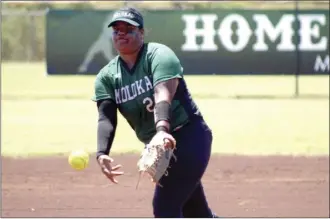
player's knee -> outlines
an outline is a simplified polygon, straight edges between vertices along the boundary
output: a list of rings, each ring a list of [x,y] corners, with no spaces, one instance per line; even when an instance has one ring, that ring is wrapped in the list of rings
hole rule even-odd
[[[179,206],[175,206],[171,204],[171,201],[165,202],[167,201],[162,200],[158,200],[154,198],[152,203],[153,207],[153,213],[155,218],[178,218],[182,217],[182,212],[180,207]]]

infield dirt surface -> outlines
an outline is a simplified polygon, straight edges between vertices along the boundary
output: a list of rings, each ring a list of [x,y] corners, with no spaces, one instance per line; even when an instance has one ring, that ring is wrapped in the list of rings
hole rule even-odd
[[[153,192],[153,185],[146,176],[141,181],[137,191],[135,188],[138,178],[136,167],[138,156],[133,154],[114,156],[115,162],[122,164],[125,175],[118,177],[119,185],[111,184],[100,171],[93,156],[88,168],[83,171],[75,171],[68,165],[67,157],[30,158],[22,159],[6,158],[2,157],[2,217],[152,217],[152,210],[151,203]],[[203,181],[206,193],[211,207],[221,218],[230,217],[329,217],[329,157],[293,157],[277,156],[265,157],[227,156],[213,155]]]

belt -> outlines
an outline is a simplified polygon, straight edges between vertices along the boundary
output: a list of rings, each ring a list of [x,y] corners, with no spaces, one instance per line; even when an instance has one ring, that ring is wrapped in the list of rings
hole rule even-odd
[[[175,132],[179,130],[183,127],[189,123],[189,120],[184,123],[180,125],[179,125],[172,130],[172,132]]]

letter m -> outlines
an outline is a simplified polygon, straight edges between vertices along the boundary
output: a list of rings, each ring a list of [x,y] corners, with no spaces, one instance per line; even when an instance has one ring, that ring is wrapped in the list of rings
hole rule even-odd
[[[268,46],[265,41],[265,35],[267,34],[268,38],[273,42],[279,37],[281,36],[279,44],[277,46],[277,51],[294,51],[295,46],[292,40],[293,34],[294,36],[294,31],[292,27],[292,24],[294,20],[294,16],[289,14],[283,15],[278,23],[275,27],[273,25],[265,14],[254,14],[253,19],[256,23],[256,28],[255,32],[256,38],[256,42],[252,48],[256,51],[268,51]]]
[[[314,71],[318,72],[319,71],[321,70],[323,72],[328,71],[329,73],[329,55],[326,56],[324,60],[323,61],[321,57],[319,54],[316,58],[315,64],[314,67]]]

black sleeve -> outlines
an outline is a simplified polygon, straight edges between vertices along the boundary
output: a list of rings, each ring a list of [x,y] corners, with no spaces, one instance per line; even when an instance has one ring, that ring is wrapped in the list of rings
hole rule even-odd
[[[97,158],[101,155],[109,155],[115,134],[117,123],[117,108],[116,103],[115,103],[111,100],[103,100],[97,102],[98,112],[99,116],[98,120],[97,133],[97,151],[96,158]]]

